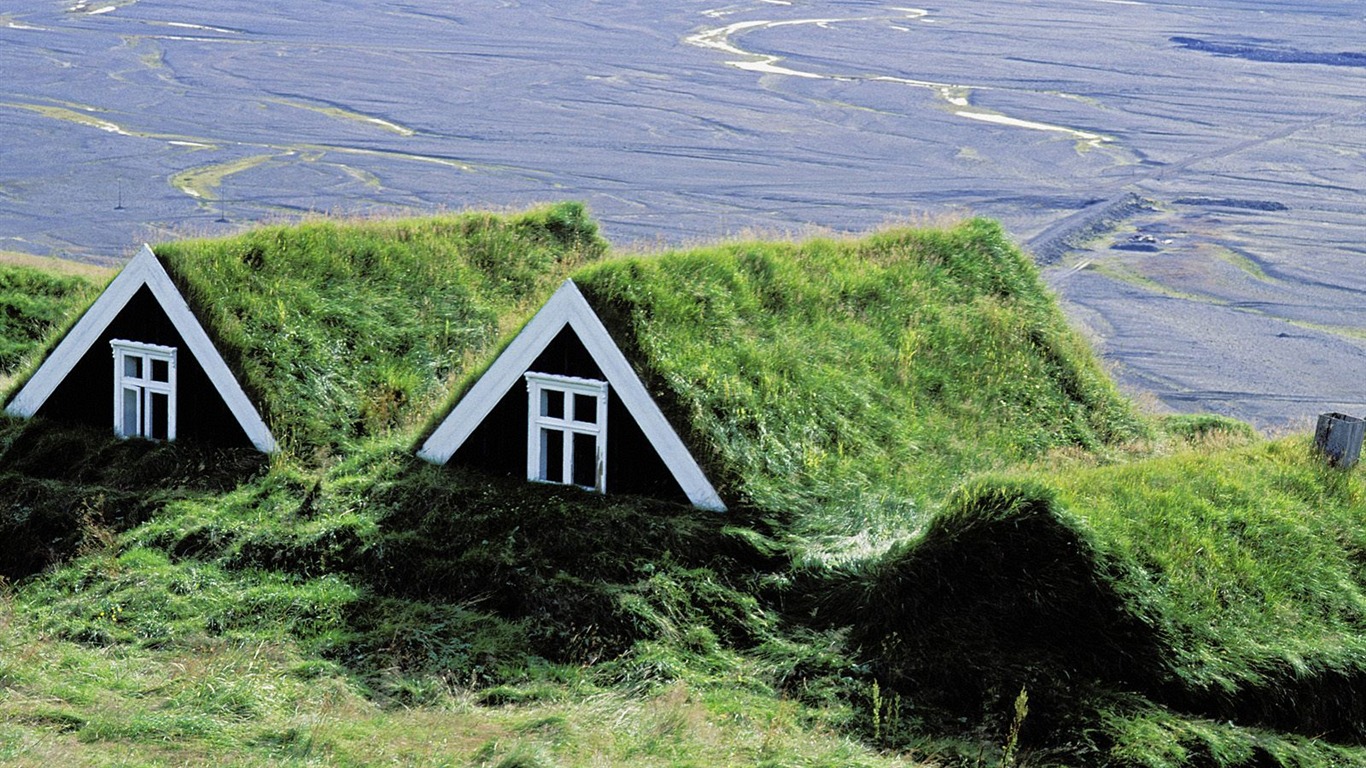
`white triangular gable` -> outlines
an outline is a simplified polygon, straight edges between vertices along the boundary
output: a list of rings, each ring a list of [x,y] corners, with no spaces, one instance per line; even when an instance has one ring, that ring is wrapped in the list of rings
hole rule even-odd
[[[276,451],[276,441],[257,410],[250,401],[166,271],[149,246],[145,245],[111,282],[7,406],[5,411],[13,416],[30,417],[34,415],[101,336],[141,287],[147,286],[255,447],[267,453]]]
[[[567,280],[527,324],[424,443],[417,455],[432,463],[445,464],[509,391],[523,380],[523,375],[566,325],[573,330],[693,505],[703,509],[725,511],[725,505],[611,337],[603,324],[572,280]]]

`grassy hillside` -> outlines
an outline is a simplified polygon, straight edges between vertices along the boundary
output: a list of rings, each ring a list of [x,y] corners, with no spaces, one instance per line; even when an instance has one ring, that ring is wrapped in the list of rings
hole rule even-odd
[[[948,230],[899,229],[851,240],[815,240],[798,244],[753,242],[664,254],[651,259],[614,259],[580,272],[574,278],[649,366],[657,390],[668,394],[674,423],[688,426],[700,457],[724,483],[722,492],[759,508],[796,514],[803,545],[813,556],[856,555],[868,542],[906,533],[923,523],[938,498],[972,472],[1009,466],[1062,447],[1092,450],[1137,437],[1147,430],[1069,328],[1029,262],[994,223],[975,219]]]
[[[9,381],[23,363],[57,330],[65,327],[74,319],[74,315],[90,302],[112,274],[99,268],[67,264],[59,260],[0,253],[0,386]]]
[[[1120,764],[1173,765],[1362,764],[1366,756],[1354,746],[1366,742],[1366,596],[1360,554],[1366,531],[1366,483],[1360,473],[1329,469],[1302,437],[1269,442],[1215,432],[1169,454],[1108,466],[1086,466],[979,479],[959,489],[926,531],[856,578],[842,605],[828,605],[854,628],[854,640],[889,687],[919,696],[918,706],[986,714],[1026,689],[1034,718],[1029,740],[1069,742]]]
[[[1209,418],[1140,419],[1067,326],[1029,260],[989,221],[798,243],[748,242],[637,257],[608,255],[581,207],[567,204],[522,214],[274,227],[223,240],[157,246],[290,447],[280,456],[113,439],[104,431],[0,419],[0,669],[0,760],[7,764],[568,766],[632,763],[647,765],[1366,765],[1362,573],[1364,486],[1360,473],[1324,469],[1300,438],[1265,443],[1240,424]],[[568,274],[584,289],[733,509],[725,515],[631,497],[608,497],[427,465],[411,456],[412,441]]]

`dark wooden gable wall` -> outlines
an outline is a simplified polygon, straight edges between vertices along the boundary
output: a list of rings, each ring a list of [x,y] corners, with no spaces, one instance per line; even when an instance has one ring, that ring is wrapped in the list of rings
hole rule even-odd
[[[689,499],[615,391],[609,387],[608,414],[607,493],[635,494],[684,503]],[[528,408],[526,386],[520,381],[509,390],[453,456],[450,463],[517,477],[526,477],[527,428]],[[606,378],[574,331],[567,324],[546,347],[527,370],[535,372],[601,380]]]
[[[229,447],[252,447],[252,443],[148,287],[144,285],[137,291],[103,333],[38,410],[37,415],[53,419],[113,429],[113,358],[109,342],[118,339],[176,347],[177,351],[177,440],[191,440]]]

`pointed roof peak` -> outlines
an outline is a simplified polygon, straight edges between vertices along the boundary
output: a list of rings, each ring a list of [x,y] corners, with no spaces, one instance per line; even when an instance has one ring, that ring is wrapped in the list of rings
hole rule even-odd
[[[566,279],[550,298],[500,354],[420,447],[418,455],[429,462],[445,464],[473,433],[498,403],[522,378],[538,357],[566,326],[572,330],[652,444],[686,496],[696,507],[725,512],[726,505],[646,389],[643,383],[573,279]]]
[[[275,439],[179,290],[175,286],[165,266],[149,245],[145,244],[114,278],[6,406],[6,413],[29,418],[36,413],[92,347],[138,291],[144,287],[149,290],[201,366],[253,445],[262,452],[274,452],[277,447]]]

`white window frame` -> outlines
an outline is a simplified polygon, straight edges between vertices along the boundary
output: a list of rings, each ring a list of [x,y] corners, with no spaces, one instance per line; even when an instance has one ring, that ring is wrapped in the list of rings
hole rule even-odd
[[[626,357],[574,282],[567,278],[546,304],[524,326],[424,442],[417,456],[434,464],[447,464],[517,385],[554,340],[567,330],[576,336],[610,386],[614,410],[634,422],[690,502],[697,508],[724,513],[728,509],[696,460],[645,387],[634,365]]]
[[[120,438],[137,437],[151,439],[153,394],[166,395],[167,408],[166,421],[167,426],[166,441],[174,441],[176,437],[177,387],[177,348],[116,339],[110,341],[114,367],[113,403],[114,407],[114,432]],[[128,424],[125,419],[124,402],[124,391],[137,392],[136,424]],[[167,363],[167,382],[152,380],[153,360]],[[142,376],[131,376],[126,371],[127,361],[140,357]]]
[[[608,382],[599,380],[531,372],[524,373],[528,391],[528,425],[527,478],[532,481],[573,485],[600,493],[606,493],[607,467],[606,463],[607,433]],[[595,442],[594,486],[580,485],[573,482],[574,470],[573,441],[576,434],[594,436]],[[549,480],[544,458],[545,448],[542,444],[542,432],[546,429],[557,430],[563,433],[561,481]],[[555,418],[541,414],[542,395],[547,392],[561,392],[563,396],[563,418]],[[595,411],[593,424],[575,418],[575,394],[595,398]]]

